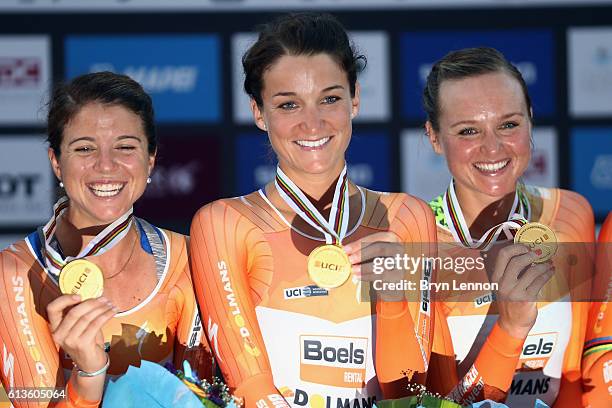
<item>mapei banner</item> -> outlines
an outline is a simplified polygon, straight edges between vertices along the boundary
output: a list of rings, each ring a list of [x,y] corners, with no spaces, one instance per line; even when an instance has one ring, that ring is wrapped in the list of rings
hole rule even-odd
[[[425,114],[422,108],[422,93],[429,73],[434,63],[451,51],[463,48],[485,46],[496,48],[519,69],[528,87],[533,106],[535,117],[552,117],[555,113],[556,94],[555,87],[556,72],[553,34],[552,30],[539,29],[527,30],[463,31],[433,31],[405,32],[400,37],[400,53],[401,111],[404,118],[411,120],[424,120]]]
[[[67,38],[65,50],[66,76],[72,78],[83,73],[102,71],[112,71],[128,75],[140,83],[153,98],[157,122],[164,123],[215,123],[222,119],[220,41],[218,35],[194,35],[152,36],[136,35],[134,36],[72,36]]]
[[[571,159],[571,189],[585,196],[590,203],[596,215],[603,218],[612,210],[612,127],[585,128],[575,128],[571,131],[570,150],[572,154]]]
[[[387,192],[393,184],[391,178],[390,142],[389,137],[386,133],[370,132],[360,132],[353,134],[346,156],[349,176],[354,183],[364,187]],[[236,169],[236,186],[238,194],[247,194],[262,187],[269,182],[273,180],[276,172],[276,157],[270,145],[266,134],[262,132],[244,134],[237,136],[235,157]]]

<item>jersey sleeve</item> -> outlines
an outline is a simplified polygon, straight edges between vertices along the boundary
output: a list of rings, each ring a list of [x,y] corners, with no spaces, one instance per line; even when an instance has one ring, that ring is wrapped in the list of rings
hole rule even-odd
[[[376,324],[377,339],[375,355],[377,377],[385,398],[398,398],[406,395],[408,391],[406,385],[409,379],[413,382],[424,383],[429,364],[432,341],[432,325],[434,318],[433,301],[429,292],[417,290],[407,294],[407,300],[396,302],[378,300],[376,306],[377,315]],[[390,224],[389,231],[395,233],[405,245],[409,256],[433,256],[436,251],[436,229],[432,212],[424,202],[406,195],[398,195],[402,200],[395,217]],[[433,271],[430,264],[418,271],[420,279],[433,279]]]
[[[473,363],[462,377],[458,375],[458,364],[450,331],[447,321],[455,302],[460,300],[450,301],[450,306],[442,299],[436,306],[436,314],[430,371],[428,375],[428,386],[431,391],[444,395],[463,405],[468,405],[474,402],[486,399],[497,401],[504,401],[511,384],[520,357],[524,339],[513,338],[496,322],[477,353]],[[450,277],[444,275],[441,282],[451,282]],[[447,270],[441,273],[449,273]]]
[[[495,323],[473,364],[464,376],[448,395],[459,404],[467,404],[485,399],[490,399],[496,401],[503,401],[511,384],[521,353],[524,340],[512,337],[499,324]]]
[[[186,241],[185,237],[174,234],[172,245],[174,259],[173,264],[181,270],[180,275],[170,294],[169,301],[173,303],[167,310],[175,316],[169,316],[168,321],[176,320],[176,332],[174,350],[174,367],[182,367],[183,361],[187,359],[194,371],[198,373],[199,378],[211,379],[214,374],[214,362],[204,332],[200,314],[197,305],[190,270]]]
[[[42,277],[35,274],[22,259],[25,255],[18,252],[24,249],[14,248],[0,252],[0,296],[3,300],[0,304],[0,377],[4,388],[9,393],[12,388],[29,388],[40,387],[63,388],[67,385],[59,360],[58,350],[52,338],[43,307],[51,299],[42,299],[44,282]],[[15,408],[51,407],[72,408],[98,407],[99,401],[81,400],[71,387],[67,387],[67,398],[56,402],[39,402],[19,400],[15,399],[11,401]]]
[[[591,407],[612,406],[612,303],[610,303],[612,289],[612,213],[610,213],[604,223],[600,232],[597,253],[596,264],[597,272],[594,286],[595,298],[600,300],[592,303],[589,315],[587,336],[584,347],[582,364],[585,399],[586,404]]]
[[[202,312],[204,326],[209,342],[226,381],[235,396],[243,398],[247,407],[289,407],[274,385],[271,369],[258,323],[249,280],[249,272],[258,266],[258,241],[253,239],[257,228],[226,203],[218,201],[200,209],[192,222],[190,250],[193,277],[197,299]]]

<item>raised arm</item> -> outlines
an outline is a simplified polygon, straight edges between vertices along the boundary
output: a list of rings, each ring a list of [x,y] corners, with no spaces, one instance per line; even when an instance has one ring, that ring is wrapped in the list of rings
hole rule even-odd
[[[46,318],[45,305],[52,299],[40,299],[44,295],[42,278],[30,267],[32,260],[23,261],[23,248],[13,248],[0,252],[0,296],[3,300],[0,304],[0,345],[2,354],[0,376],[3,385],[8,394],[11,395],[11,389],[37,388],[44,387],[55,388],[58,395],[65,395],[67,398],[52,402],[12,398],[11,403],[17,408],[24,408],[53,406],[65,408],[88,407],[98,407],[99,401],[85,399],[79,396],[71,382],[67,385],[59,359],[59,353]]]

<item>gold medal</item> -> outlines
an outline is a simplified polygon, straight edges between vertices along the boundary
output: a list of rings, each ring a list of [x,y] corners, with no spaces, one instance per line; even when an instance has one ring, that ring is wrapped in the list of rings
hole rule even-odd
[[[341,286],[349,277],[351,273],[351,264],[345,251],[340,246],[328,244],[316,248],[310,254],[308,258],[308,272],[310,277],[319,287],[326,288],[335,288]]]
[[[63,294],[77,294],[81,296],[81,300],[100,297],[103,292],[103,282],[104,280],[102,272],[98,266],[92,262],[84,259],[79,259],[70,262],[62,268],[59,278],[59,283],[60,289]]]
[[[535,262],[540,263],[550,260],[557,250],[557,238],[554,232],[547,226],[543,224],[534,222],[530,222],[521,227],[517,232],[514,238],[514,243],[521,243],[526,245],[536,252],[539,257]]]

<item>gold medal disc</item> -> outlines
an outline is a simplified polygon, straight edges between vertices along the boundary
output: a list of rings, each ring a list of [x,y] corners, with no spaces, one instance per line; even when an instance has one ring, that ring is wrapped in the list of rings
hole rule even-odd
[[[340,246],[328,244],[316,248],[310,254],[308,258],[308,272],[310,277],[319,287],[326,288],[335,288],[341,286],[349,277],[351,273],[351,264],[345,251]]]
[[[59,280],[60,291],[64,294],[77,294],[81,296],[81,300],[100,297],[103,292],[104,280],[102,272],[98,266],[92,262],[84,259],[79,259],[70,262],[63,267],[60,273]]]
[[[534,262],[539,263],[545,262],[550,259],[556,253],[558,244],[556,235],[549,227],[540,223],[532,222],[524,225],[518,230],[514,238],[514,243],[521,243],[526,245],[536,252],[540,257]]]

